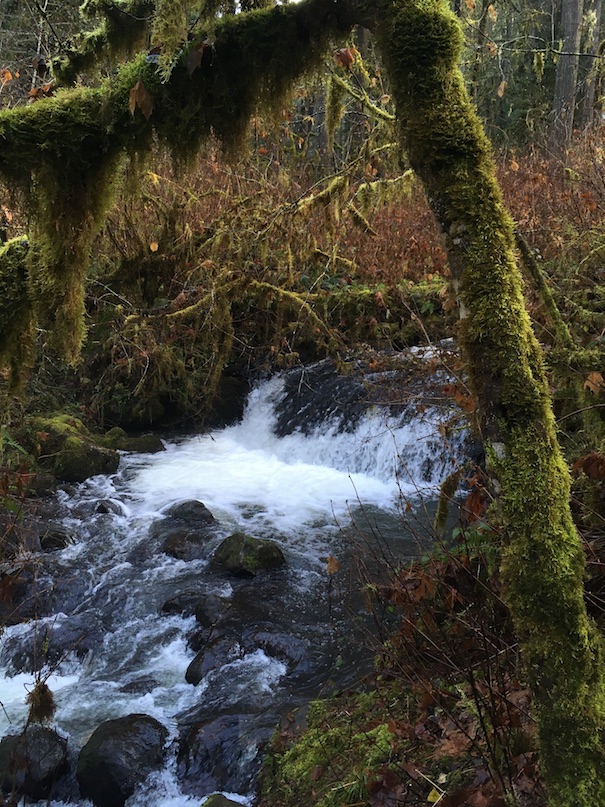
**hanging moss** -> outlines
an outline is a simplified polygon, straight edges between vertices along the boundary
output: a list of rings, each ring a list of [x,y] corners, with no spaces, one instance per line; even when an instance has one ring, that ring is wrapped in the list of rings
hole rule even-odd
[[[156,0],[86,0],[80,10],[84,19],[103,18],[98,28],[84,33],[75,38],[68,46],[63,48],[59,56],[52,61],[53,76],[63,85],[70,86],[75,83],[79,75],[93,71],[102,60],[106,60],[109,64],[114,64],[117,59],[129,57],[146,45]]]
[[[30,367],[33,359],[33,351],[34,335],[33,330],[34,318],[28,291],[28,274],[27,269],[28,243],[27,239],[17,238],[6,243],[0,250],[0,365],[8,366],[10,370],[10,386],[18,386],[23,379],[25,370]]]
[[[85,331],[83,319],[83,293],[91,243],[103,222],[114,195],[122,161],[146,151],[155,139],[169,148],[177,161],[186,162],[212,132],[220,137],[227,152],[235,153],[242,144],[250,116],[260,107],[269,113],[280,109],[296,78],[319,65],[334,32],[351,28],[337,5],[326,7],[322,0],[311,0],[299,6],[282,6],[236,15],[225,15],[216,22],[213,46],[208,45],[204,31],[197,32],[165,83],[155,63],[142,56],[121,68],[115,78],[96,89],[83,88],[63,92],[25,108],[0,113],[0,176],[21,200],[32,223],[28,264],[31,305],[41,323],[50,329],[55,346],[67,360],[76,361]],[[151,7],[136,0],[116,4],[92,0],[85,7],[85,12],[104,14],[108,48],[117,45],[125,17],[147,25]],[[200,66],[191,67],[190,51],[201,46]],[[132,46],[137,39],[121,39],[123,47]],[[135,87],[139,87],[141,95],[131,95]]]

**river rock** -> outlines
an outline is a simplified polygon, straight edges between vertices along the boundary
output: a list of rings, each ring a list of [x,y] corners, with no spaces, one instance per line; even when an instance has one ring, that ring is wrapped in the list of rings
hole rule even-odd
[[[129,436],[125,430],[119,427],[116,427],[109,430],[106,434],[99,438],[99,443],[107,448],[128,452],[143,453],[155,453],[166,450],[164,444],[159,436],[152,434],[147,434],[133,437]]]
[[[53,527],[49,526],[44,531],[39,538],[42,551],[49,552],[61,550],[74,543],[74,538],[72,534],[65,530],[59,527]]]
[[[32,673],[41,670],[44,665],[50,665],[56,669],[61,661],[71,654],[80,659],[84,658],[92,649],[101,645],[104,639],[105,633],[100,617],[95,612],[86,612],[68,617],[62,616],[27,626],[27,632],[18,631],[5,638],[0,650],[0,663],[7,666],[13,674],[25,672]]]
[[[200,522],[207,524],[215,523],[215,519],[212,513],[203,503],[198,500],[188,500],[176,503],[163,512],[173,519],[180,519],[190,524]]]
[[[206,644],[196,655],[189,665],[185,675],[185,679],[189,684],[197,685],[211,671],[222,666],[232,660],[234,643],[231,639],[221,637],[217,637]]]
[[[53,594],[53,580],[47,573],[34,562],[15,562],[7,564],[2,564],[0,571],[0,626],[10,626],[22,623],[48,613],[52,610]]]
[[[162,551],[166,554],[179,560],[189,561],[198,560],[204,557],[206,553],[205,548],[213,536],[213,532],[208,530],[195,530],[184,528],[174,530],[164,541],[162,545]]]
[[[151,772],[162,766],[165,754],[164,746],[167,738],[167,731],[155,718],[140,714],[134,714],[102,723],[94,732],[80,753],[77,769],[77,778],[83,798],[88,798],[99,807],[122,807],[138,785],[144,781]]]
[[[207,543],[215,536],[217,523],[211,512],[202,502],[195,500],[188,500],[173,505],[164,512],[165,517],[151,525],[149,536],[154,542],[161,541],[161,549],[164,553],[181,560],[197,560],[205,556]]]
[[[235,802],[229,799],[222,794],[213,794],[203,803],[202,807],[240,807],[241,803],[239,802]]]
[[[37,800],[50,798],[56,783],[68,770],[67,741],[55,731],[43,725],[32,723],[19,735],[4,737],[0,743],[0,778],[2,790],[5,794],[15,794],[19,796],[29,796]]]
[[[270,540],[255,538],[241,532],[236,532],[224,540],[217,548],[212,559],[212,564],[238,577],[253,577],[262,572],[279,569],[287,564],[280,548],[276,543]]]
[[[260,767],[259,749],[266,744],[272,735],[275,723],[273,714],[271,725],[260,725],[257,719],[244,715],[226,714],[185,731],[181,737],[177,760],[179,777],[184,792],[197,796],[202,796],[210,792],[225,790],[232,792],[249,790],[251,780]]]

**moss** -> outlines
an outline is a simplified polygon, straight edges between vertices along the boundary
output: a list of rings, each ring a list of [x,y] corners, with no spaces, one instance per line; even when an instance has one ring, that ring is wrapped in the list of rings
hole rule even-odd
[[[131,56],[135,51],[145,46],[155,5],[154,0],[96,0],[86,0],[80,8],[83,19],[91,19],[102,18],[99,28],[83,33],[62,50],[61,56],[52,62],[53,75],[64,85],[71,85],[75,83],[79,75],[93,70],[102,59],[112,62],[121,57]]]
[[[280,747],[283,740],[278,734],[274,739],[273,749],[266,761],[262,778],[261,804],[297,806],[311,804],[326,807],[349,804],[367,804],[370,798],[370,790],[392,762],[396,768],[408,744],[405,739],[394,734],[389,726],[384,700],[385,694],[374,691],[350,693],[311,703],[307,715],[307,728],[286,750]],[[395,691],[391,704],[398,700]]]
[[[224,568],[231,573],[237,576],[255,576],[260,572],[278,569],[285,565],[285,559],[281,550],[275,542],[268,540],[258,539],[240,532],[237,532],[225,539],[218,547],[213,557],[213,563]]]
[[[536,705],[543,766],[550,784],[550,803],[555,807],[577,807],[605,801],[605,758],[601,743],[605,706],[605,683],[602,661],[602,640],[597,637],[586,615],[583,599],[583,556],[569,513],[569,478],[558,447],[541,352],[533,334],[523,299],[522,280],[515,261],[513,224],[504,207],[494,174],[489,145],[467,96],[456,64],[462,36],[455,18],[441,0],[415,0],[409,4],[401,2],[379,33],[397,104],[402,138],[412,166],[424,183],[432,207],[446,237],[449,262],[461,307],[460,341],[471,385],[479,404],[483,436],[488,449],[492,474],[498,478],[503,492],[499,502],[507,529],[503,568],[504,594],[513,616]]]
[[[269,112],[279,110],[295,79],[319,65],[334,32],[350,29],[351,20],[341,19],[339,6],[328,7],[320,0],[309,0],[299,6],[280,6],[220,17],[215,26],[213,46],[208,46],[204,30],[194,32],[190,45],[172,68],[169,81],[164,84],[155,64],[143,56],[122,67],[114,78],[95,89],[79,88],[25,107],[0,113],[0,176],[20,198],[31,221],[31,247],[28,258],[31,306],[42,325],[50,329],[55,346],[66,359],[76,362],[85,332],[83,294],[91,244],[111,205],[125,157],[134,160],[156,140],[168,147],[179,162],[186,162],[212,132],[221,137],[226,151],[236,152],[241,145],[250,116],[260,107]],[[115,22],[115,36],[106,31],[108,46],[113,48],[127,18],[147,13],[145,3],[109,3],[99,0],[86,4],[86,11],[105,14],[105,25]],[[144,115],[137,106],[130,112],[131,89],[141,80],[150,100],[150,114]],[[190,54],[194,48],[202,48],[201,64],[191,71]],[[82,55],[97,48],[100,34],[91,34]]]
[[[40,467],[50,472],[59,480],[69,482],[81,482],[93,475],[114,473],[119,465],[119,456],[116,451],[102,447],[79,419],[66,414],[58,414],[50,418],[36,417],[26,421],[19,434],[19,438],[25,448],[31,451]]]
[[[11,388],[18,387],[24,379],[25,372],[33,363],[34,331],[34,318],[28,291],[28,274],[27,270],[28,240],[18,237],[6,243],[0,250],[0,365],[8,366],[10,370],[10,379],[9,384]]]

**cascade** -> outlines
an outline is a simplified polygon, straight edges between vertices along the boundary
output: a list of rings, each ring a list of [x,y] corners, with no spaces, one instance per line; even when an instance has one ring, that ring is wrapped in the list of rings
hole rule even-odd
[[[74,754],[101,722],[137,712],[157,719],[168,731],[167,767],[153,774],[128,801],[129,806],[198,807],[203,796],[219,790],[244,805],[250,801],[262,749],[282,714],[320,694],[327,679],[348,684],[359,674],[360,647],[351,627],[344,572],[331,578],[325,566],[332,555],[344,571],[352,553],[379,540],[400,560],[415,555],[421,531],[430,536],[423,513],[424,503],[435,499],[439,484],[465,455],[464,431],[452,432],[446,442],[443,437],[455,415],[450,404],[415,385],[404,402],[385,399],[385,378],[381,378],[379,396],[372,377],[337,376],[326,362],[262,382],[251,392],[242,422],[217,431],[168,441],[164,452],[152,455],[125,454],[115,476],[93,478],[56,496],[57,519],[74,537],[73,544],[39,559],[39,618],[6,628],[0,639],[0,736],[20,731],[27,713],[24,697],[38,675],[44,676],[56,699],[55,725],[68,739]],[[226,536],[239,531],[277,543],[286,558],[286,568],[249,578],[231,577],[211,564],[213,552]],[[203,502],[216,519],[201,545],[180,544],[170,508],[191,501]],[[72,775],[57,785],[52,806],[84,805]],[[199,652],[210,647],[192,684],[191,664]],[[215,632],[209,641],[207,614]]]

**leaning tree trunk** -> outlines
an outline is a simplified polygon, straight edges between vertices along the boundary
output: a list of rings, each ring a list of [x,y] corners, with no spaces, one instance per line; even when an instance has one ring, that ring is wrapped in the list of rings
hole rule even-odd
[[[460,343],[471,385],[476,395],[491,472],[501,491],[500,500],[506,535],[502,569],[505,597],[512,614],[534,702],[544,772],[550,786],[550,807],[590,807],[605,803],[605,759],[601,736],[605,723],[605,682],[602,639],[587,616],[583,596],[584,555],[569,509],[569,476],[559,448],[541,350],[533,333],[523,300],[522,281],[516,262],[513,222],[503,206],[487,139],[468,98],[458,66],[462,38],[458,22],[441,0],[399,0],[384,3],[377,31],[397,104],[401,137],[413,168],[423,181],[431,205],[446,237],[448,255],[460,306]]]

